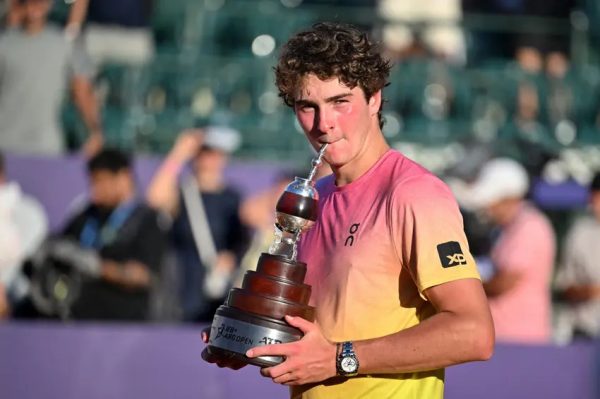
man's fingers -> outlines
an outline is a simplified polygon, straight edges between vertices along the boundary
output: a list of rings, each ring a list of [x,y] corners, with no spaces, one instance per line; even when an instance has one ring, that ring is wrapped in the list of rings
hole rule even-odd
[[[210,327],[205,327],[201,332],[201,336],[204,343],[208,343],[209,338],[211,329]]]
[[[246,356],[251,358],[255,357],[272,355],[279,356],[285,356],[289,355],[289,348],[290,350],[289,344],[273,344],[271,345],[264,345],[255,347],[250,349],[246,352]]]
[[[291,372],[289,372],[287,373],[275,378],[273,378],[273,382],[280,384],[287,384],[292,383],[297,380]]]
[[[285,317],[287,323],[294,327],[298,328],[305,334],[312,330],[315,326],[314,323],[300,317],[295,317],[287,315]]]
[[[235,358],[226,359],[212,355],[208,352],[207,348],[204,348],[201,354],[201,358],[207,362],[216,364],[219,368],[229,368],[233,370],[237,370],[242,368],[242,367],[246,366],[246,363],[240,360],[234,359]]]

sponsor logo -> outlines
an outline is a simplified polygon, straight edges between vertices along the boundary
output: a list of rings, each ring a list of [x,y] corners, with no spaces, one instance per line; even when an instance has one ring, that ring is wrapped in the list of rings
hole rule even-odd
[[[448,242],[437,245],[437,249],[438,253],[442,266],[442,267],[446,268],[463,265],[467,265],[467,260],[462,251],[459,243],[455,241]]]
[[[353,246],[354,240],[355,239],[354,234],[357,232],[360,225],[360,223],[356,223],[352,224],[349,230],[349,235],[346,239],[344,245],[345,246]]]

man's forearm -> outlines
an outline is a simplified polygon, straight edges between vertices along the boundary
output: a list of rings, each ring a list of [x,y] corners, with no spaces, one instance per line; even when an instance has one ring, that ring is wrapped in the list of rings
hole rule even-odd
[[[360,363],[360,374],[389,373],[401,373],[431,370],[465,362],[479,360],[487,360],[493,352],[493,331],[490,331],[489,322],[478,317],[466,317],[447,312],[440,312],[416,326],[385,337],[355,342],[354,346]]]
[[[112,261],[102,261],[101,275],[103,279],[111,283],[127,288],[141,289],[148,288],[151,282],[151,276],[147,267],[139,262],[132,261],[120,263]]]
[[[561,296],[567,300],[571,302],[583,302],[593,300],[600,298],[600,285],[588,284],[586,285],[573,285],[568,287],[561,292]]]
[[[178,177],[184,166],[185,162],[170,154],[165,159],[154,176],[147,189],[146,198],[149,204],[153,207],[171,215],[176,214],[178,203]]]
[[[80,113],[85,124],[89,134],[101,134],[102,130],[100,114],[98,103],[94,92],[92,82],[88,79],[84,77],[74,77],[72,83],[74,102]]]

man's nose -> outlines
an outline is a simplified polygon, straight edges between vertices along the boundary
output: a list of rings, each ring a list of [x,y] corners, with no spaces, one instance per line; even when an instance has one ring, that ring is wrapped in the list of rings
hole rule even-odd
[[[335,125],[333,116],[331,112],[327,110],[323,109],[321,109],[318,114],[318,129],[323,133],[327,133],[331,131],[334,127]]]

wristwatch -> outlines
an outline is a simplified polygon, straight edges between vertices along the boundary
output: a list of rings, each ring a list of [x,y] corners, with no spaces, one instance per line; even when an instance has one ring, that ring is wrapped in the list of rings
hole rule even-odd
[[[351,341],[346,341],[348,342],[338,343],[338,355],[336,361],[336,367],[338,375],[348,377],[356,376],[358,374],[359,362],[356,355],[354,351],[353,344]]]

